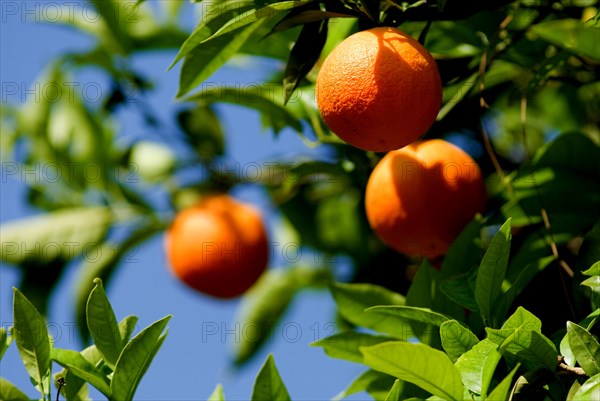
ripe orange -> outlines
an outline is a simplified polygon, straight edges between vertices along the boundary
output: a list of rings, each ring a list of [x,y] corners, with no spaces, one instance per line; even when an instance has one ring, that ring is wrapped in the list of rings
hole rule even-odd
[[[227,195],[214,195],[205,198],[196,205],[177,214],[165,237],[165,245],[167,257],[172,273],[190,287],[200,292],[220,298],[232,298],[242,294],[253,285],[266,268],[268,261],[268,245],[267,236],[261,215],[254,207],[237,201]]]
[[[421,142],[416,142],[404,148],[390,152],[381,159],[372,172],[366,187],[365,202],[367,217],[370,225],[383,242],[397,251],[414,256],[423,256],[431,259],[445,254],[454,239],[472,218],[479,212],[483,212],[487,196],[481,172],[475,161],[461,149],[443,140],[435,139]]]
[[[380,152],[398,149],[416,140],[430,128],[438,114],[442,98],[442,88],[440,76],[434,59],[420,43],[407,34],[395,28],[381,27],[354,33],[340,43],[326,58],[319,72],[316,83],[316,98],[321,115],[330,129],[346,142],[361,149]]]

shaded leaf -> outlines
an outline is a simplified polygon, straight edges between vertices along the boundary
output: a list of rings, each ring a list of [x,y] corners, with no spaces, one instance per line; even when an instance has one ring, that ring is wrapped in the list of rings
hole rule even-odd
[[[118,326],[119,330],[120,337],[123,345],[124,345],[130,340],[131,336],[135,329],[138,321],[138,316],[129,315],[122,319]]]
[[[95,366],[86,359],[85,359],[81,353],[71,350],[53,348],[52,353],[52,359],[65,368],[71,373],[89,383],[111,400],[111,391],[109,382],[105,376],[101,372],[97,370]]]
[[[567,322],[567,336],[570,348],[578,363],[584,370],[588,376],[593,376],[600,373],[600,345],[596,339],[584,328],[572,322]]]
[[[29,401],[29,397],[26,395],[13,384],[4,378],[0,377],[0,399],[4,401]]]
[[[502,292],[502,283],[506,275],[510,250],[511,234],[511,219],[509,218],[502,226],[493,238],[481,262],[478,272],[475,291],[475,297],[484,322],[489,325],[494,325],[498,319],[494,313],[496,302],[499,296]]]
[[[489,395],[487,399],[492,400],[503,400],[501,401],[507,400],[510,394],[512,383],[513,378],[520,366],[518,363],[502,380],[494,389]]]
[[[335,400],[339,400],[362,391],[366,391],[368,393],[375,399],[382,399],[387,396],[396,379],[387,374],[373,370],[367,370],[359,375],[346,389],[333,398]]]
[[[600,36],[600,27],[583,25],[584,23],[575,19],[557,19],[550,21],[545,21],[539,24],[532,26],[530,29],[544,40],[549,42],[557,46],[565,48],[577,54],[586,56],[594,59],[600,62],[600,50],[597,45],[599,34]]]
[[[21,359],[34,384],[40,387],[40,392],[43,394],[50,389],[44,387],[44,382],[50,374],[51,365],[50,354],[51,346],[45,320],[23,294],[17,289],[13,287],[13,317],[14,323],[12,335],[14,336]]]
[[[266,360],[256,378],[253,389],[251,400],[256,401],[270,400],[275,401],[290,401],[290,397],[276,367],[272,354],[269,354]]]
[[[1,361],[4,354],[12,342],[13,341],[13,337],[8,335],[6,327],[0,327],[0,361]]]

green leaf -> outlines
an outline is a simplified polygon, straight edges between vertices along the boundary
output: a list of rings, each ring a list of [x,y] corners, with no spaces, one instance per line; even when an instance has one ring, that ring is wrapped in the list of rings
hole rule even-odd
[[[512,329],[502,329],[498,330],[494,329],[486,328],[486,331],[490,340],[499,345],[499,350],[503,355],[506,353],[513,355],[523,361],[526,368],[533,370],[541,366],[553,371],[556,367],[558,354],[554,345],[548,338],[536,330],[529,330],[520,328]]]
[[[0,327],[0,361],[1,361],[4,354],[12,342],[13,341],[13,337],[8,335],[7,330],[5,327]]]
[[[302,1],[284,1],[273,3],[261,8],[248,10],[239,16],[230,20],[226,23],[213,35],[203,41],[203,43],[213,40],[221,36],[232,32],[247,25],[257,22],[263,19],[273,19],[282,13],[297,7],[304,6],[312,0],[306,0]]]
[[[423,344],[419,344],[400,342],[389,342],[369,347],[365,347],[361,349],[364,355],[364,362],[367,366],[391,375],[405,381],[410,382],[433,394],[446,400],[463,400],[463,387],[460,374],[446,354]]]
[[[473,312],[479,313],[479,308],[475,296],[475,290],[478,271],[478,267],[468,272],[445,280],[440,283],[440,291],[449,299],[456,303]]]
[[[579,364],[584,370],[588,376],[593,376],[600,373],[600,345],[596,339],[584,328],[572,322],[567,322],[567,336],[570,348]]]
[[[166,337],[166,333],[161,335],[171,317],[170,314],[148,326],[132,339],[124,348],[115,366],[113,377],[110,386],[114,399],[125,401],[131,401],[138,385],[149,366],[162,343]]]
[[[213,157],[222,155],[225,150],[225,140],[223,130],[217,115],[210,106],[199,106],[179,112],[177,116],[177,120],[183,132],[185,133],[187,142],[193,147],[203,160],[211,160]]]
[[[482,251],[480,242],[482,223],[481,217],[477,216],[467,225],[453,242],[444,258],[440,272],[442,278],[451,277],[469,272],[474,268],[478,267]]]
[[[272,354],[270,353],[257,376],[253,388],[251,400],[256,401],[270,400],[275,401],[290,401],[290,397],[276,367]]]
[[[17,289],[13,287],[13,316],[14,324],[12,333],[15,339],[19,353],[27,371],[35,385],[40,387],[40,392],[44,394],[50,389],[43,386],[44,382],[50,374],[51,365],[50,354],[51,346],[45,320],[23,294]]]
[[[401,401],[402,399],[402,386],[403,382],[402,382],[398,379],[396,379],[392,388],[389,393],[385,399],[385,401]]]
[[[291,50],[284,74],[283,84],[285,93],[284,98],[284,105],[288,102],[293,92],[318,61],[321,52],[327,40],[327,20],[320,22],[314,22],[305,24],[296,42]]]
[[[112,37],[111,44],[115,45],[114,50],[120,53],[125,54],[129,51],[131,46],[129,37],[125,29],[124,25],[127,19],[131,14],[136,12],[134,3],[128,2],[123,3],[115,0],[92,0],[95,8],[101,16],[103,21],[109,29],[109,32]]]
[[[557,46],[565,48],[576,54],[590,57],[600,62],[600,50],[597,45],[599,34],[600,36],[600,27],[583,25],[584,23],[575,19],[556,19],[558,20],[546,21],[531,27],[531,31],[538,35],[544,40]]]
[[[89,296],[86,308],[87,320],[87,326],[98,350],[102,355],[106,363],[113,369],[123,348],[123,343],[119,327],[111,305],[104,291],[101,279],[94,279],[95,286]]]
[[[582,271],[582,274],[590,276],[596,276],[600,275],[600,261],[599,261],[595,263],[590,267],[590,268],[584,271]]]
[[[491,401],[494,400],[503,400],[501,401],[507,400],[510,394],[512,383],[513,378],[520,366],[518,363],[502,380],[494,389],[489,395],[487,399]]]
[[[57,383],[58,378],[62,378],[68,385],[61,388],[61,393],[66,400],[67,401],[87,401],[90,399],[89,394],[89,387],[86,381],[76,376],[65,368],[62,370],[54,374],[54,383]]]
[[[440,327],[440,335],[443,348],[454,363],[461,355],[462,355],[471,349],[476,344],[479,342],[478,338],[468,329],[455,320],[448,320],[450,321],[443,322]]]
[[[334,397],[333,400],[339,400],[362,391],[365,391],[371,395],[376,400],[382,399],[387,396],[395,381],[395,378],[387,374],[373,370],[367,370],[359,375],[346,389]]]
[[[381,336],[375,336],[370,334],[351,331],[346,331],[312,343],[311,346],[315,346],[322,347],[326,354],[331,357],[359,363],[363,363],[363,355],[360,351],[360,347],[370,346],[390,341],[397,340],[393,338]]]
[[[240,341],[236,343],[234,351],[235,363],[239,365],[244,363],[254,356],[271,334],[273,329],[298,291],[307,286],[314,287],[325,286],[329,279],[329,271],[325,269],[294,267],[295,268],[269,270],[262,275],[257,282],[245,295],[238,313],[237,319],[246,330]]]
[[[176,97],[181,97],[206,80],[235,54],[263,24],[264,20],[259,20],[239,31],[229,33],[212,40],[207,43],[203,43],[195,47],[191,52],[186,55],[180,74],[179,89]]]
[[[211,394],[208,399],[208,401],[225,401],[225,398],[222,385],[218,383],[214,390]]]
[[[511,234],[511,219],[509,218],[502,226],[493,238],[481,262],[476,280],[475,297],[484,322],[489,325],[495,325],[498,318],[494,314],[494,309],[498,298],[502,291],[502,283],[506,275],[510,250]]]
[[[253,86],[248,88],[218,86],[208,83],[202,91],[184,99],[187,101],[198,101],[200,104],[207,105],[218,102],[234,104],[250,108],[260,112],[264,120],[277,132],[286,127],[290,127],[298,132],[302,132],[302,125],[296,116],[283,106],[283,89],[277,85],[270,85],[262,87]]]
[[[125,345],[129,341],[138,321],[138,316],[129,315],[122,319],[118,326],[119,332],[120,337],[123,345]]]
[[[4,401],[29,401],[29,397],[22,392],[13,384],[4,378],[0,377],[0,399]]]
[[[86,207],[82,208],[72,208],[56,211],[39,216],[20,220],[3,225],[2,230],[2,241],[3,251],[0,256],[0,260],[7,263],[19,265],[37,261],[49,261],[59,258],[63,260],[70,260],[80,254],[85,248],[95,244],[102,240],[112,220],[111,214],[108,208],[102,207]]]
[[[74,375],[84,380],[89,383],[111,400],[111,391],[109,382],[105,376],[101,372],[97,370],[95,366],[86,359],[82,354],[72,350],[60,349],[54,348],[51,353],[52,359],[62,366]]]
[[[600,374],[596,374],[588,379],[581,387],[573,397],[573,401],[583,401],[596,400],[600,399]]]
[[[409,326],[408,328],[405,324],[402,328],[397,326],[397,320],[364,311],[369,307],[383,305],[404,305],[404,297],[382,287],[370,284],[350,284],[334,283],[331,287],[331,291],[337,305],[339,314],[350,322],[356,325],[361,326],[405,340],[411,337],[412,333]]]
[[[468,351],[459,357],[455,365],[460,372],[462,377],[462,382],[468,389],[477,394],[481,395],[484,400],[487,395],[487,392],[491,383],[496,367],[502,356],[498,350],[498,345],[488,339],[484,339],[475,345]]]
[[[214,6],[209,6],[204,14],[201,22],[194,30],[182,45],[178,53],[169,68],[170,70],[180,60],[201,44],[204,40],[210,37],[222,26],[231,19],[238,18],[238,14],[246,11],[254,6],[254,0],[225,0]]]

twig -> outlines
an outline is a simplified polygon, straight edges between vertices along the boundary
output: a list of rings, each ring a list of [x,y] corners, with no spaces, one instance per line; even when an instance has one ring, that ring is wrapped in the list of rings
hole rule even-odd
[[[558,359],[557,374],[562,375],[572,375],[582,377],[589,377],[581,367],[572,367],[566,364],[563,356],[559,354]]]
[[[61,377],[57,379],[57,390],[56,401],[59,401],[59,397],[62,387],[66,385],[66,382],[64,378],[62,377]]]

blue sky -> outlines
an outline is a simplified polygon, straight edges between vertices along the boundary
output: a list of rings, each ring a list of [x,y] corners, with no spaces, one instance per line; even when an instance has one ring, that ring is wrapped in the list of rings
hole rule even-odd
[[[218,382],[223,383],[227,400],[244,400],[249,398],[254,377],[268,352],[272,352],[293,400],[318,400],[332,398],[365,368],[358,365],[330,359],[318,348],[311,348],[308,344],[331,333],[334,307],[329,294],[316,292],[305,293],[296,299],[280,326],[274,332],[273,339],[258,357],[241,370],[233,371],[229,366],[229,350],[241,331],[236,329],[236,313],[240,301],[217,301],[190,291],[171,277],[166,268],[162,233],[138,248],[130,262],[122,265],[108,287],[108,294],[119,320],[130,313],[140,316],[139,329],[167,314],[173,314],[167,339],[141,384],[135,398],[141,400],[181,400],[206,399]],[[34,9],[36,2],[2,2],[0,72],[2,84],[17,84],[19,88],[28,88],[35,83],[43,69],[56,56],[67,50],[82,50],[91,43],[90,39],[63,26],[23,21],[23,9]],[[227,134],[228,160],[239,163],[260,162],[275,159],[291,160],[299,155],[316,155],[320,151],[308,149],[294,133],[286,131],[275,140],[272,134],[261,129],[259,116],[252,111],[232,106],[223,106],[218,109]],[[179,67],[165,72],[175,54],[171,52],[136,57],[133,65],[158,84],[148,99],[161,120],[173,123],[172,114],[177,107],[174,101],[177,85]],[[72,265],[62,279],[51,300],[49,327],[58,347],[80,349],[82,344],[72,335],[73,320],[72,291],[76,281],[77,265]],[[0,220],[2,224],[38,213],[27,205],[24,184],[3,174],[0,195]],[[19,385],[29,396],[36,396],[13,344],[0,363],[0,375]],[[18,281],[18,271],[14,266],[0,265],[0,322],[7,327],[12,320],[11,303],[11,289]],[[225,68],[209,79],[215,82],[245,82],[262,79],[258,69],[278,67],[270,63],[259,63],[249,71],[230,66]],[[235,195],[258,205],[269,218],[269,230],[274,235],[276,220],[268,200],[258,189],[245,187],[236,190]],[[119,113],[119,130],[140,137],[157,138],[128,110]],[[92,82],[109,91],[106,79],[92,71],[76,76],[81,83]],[[7,98],[9,102],[20,104],[22,91]],[[7,14],[6,3],[19,7],[17,14]],[[187,13],[187,25],[193,24],[194,13]],[[349,398],[355,400],[369,398],[364,394]],[[216,328],[218,333],[212,334],[208,331]],[[168,139],[168,132],[160,136]],[[103,399],[95,393],[94,399]]]

